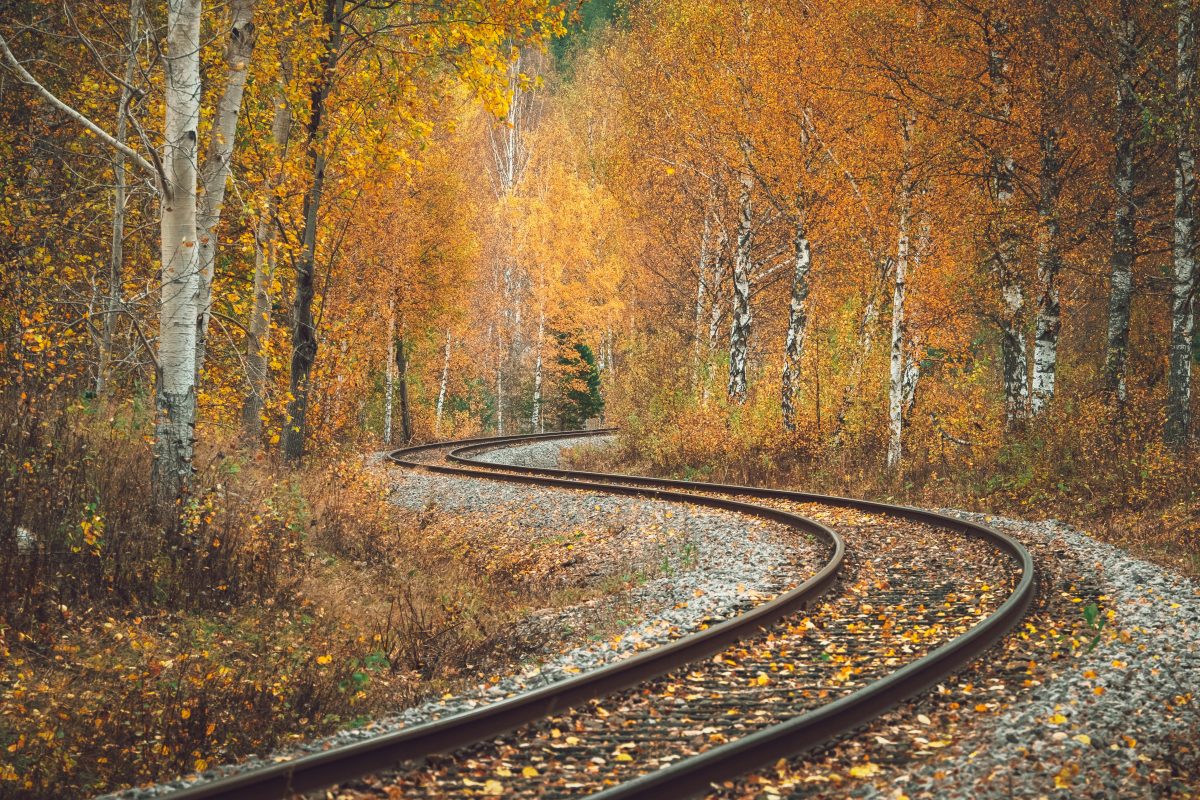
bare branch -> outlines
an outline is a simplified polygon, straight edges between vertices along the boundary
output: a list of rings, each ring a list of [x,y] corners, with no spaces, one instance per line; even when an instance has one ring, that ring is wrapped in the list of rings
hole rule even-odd
[[[22,82],[31,87],[53,106],[81,125],[89,130],[109,146],[125,155],[154,178],[161,183],[162,176],[159,170],[135,150],[117,139],[81,113],[68,105],[47,89],[32,76],[16,58],[4,37],[0,34],[0,47],[6,60]]]

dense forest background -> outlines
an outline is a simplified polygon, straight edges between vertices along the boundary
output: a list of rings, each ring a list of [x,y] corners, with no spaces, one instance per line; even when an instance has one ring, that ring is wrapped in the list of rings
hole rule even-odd
[[[432,5],[386,2],[18,0],[0,5],[0,496],[1,642],[11,683],[31,658],[53,659],[65,628],[102,631],[121,612],[208,614],[291,593],[316,540],[331,548],[374,548],[360,537],[387,529],[379,485],[363,471],[360,454],[408,441],[573,427],[602,418],[623,428],[616,448],[587,457],[626,468],[1086,520],[1100,533],[1195,575],[1200,568],[1194,381],[1196,266],[1195,4],[1103,0],[756,2],[466,0]],[[87,757],[93,789],[192,766],[207,734],[187,713],[160,753],[133,732],[104,734],[147,750],[137,772],[113,772],[118,753]],[[4,743],[48,776],[77,770],[78,752],[60,752],[33,727]],[[9,712],[28,715],[37,704],[8,692]],[[313,665],[311,693],[326,685]]]

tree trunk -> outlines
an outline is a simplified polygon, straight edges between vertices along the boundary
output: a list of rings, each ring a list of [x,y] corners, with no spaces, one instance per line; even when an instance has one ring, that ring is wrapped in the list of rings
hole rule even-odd
[[[496,363],[496,435],[504,436],[504,374],[503,370],[505,353],[499,325],[496,327],[496,342],[497,346]]]
[[[451,342],[451,331],[447,328],[443,364],[439,386],[439,390],[435,415],[435,437],[441,437],[441,426],[447,394],[450,368]]]
[[[1009,430],[1019,425],[1027,416],[1028,402],[1028,355],[1024,323],[1025,303],[1024,287],[1017,270],[1017,252],[1019,236],[1011,218],[1016,181],[1015,163],[1011,154],[999,147],[993,147],[989,155],[989,192],[993,208],[993,221],[989,227],[992,247],[989,268],[996,279],[1000,291],[1001,307],[999,322],[1001,333],[1001,358],[1005,404],[1005,424]],[[994,22],[987,30],[989,48],[987,70],[997,117],[1007,125],[1011,118],[1011,87],[1008,78],[1010,66],[1005,55],[1006,44],[1003,40],[1008,34],[1008,22],[1002,19]]]
[[[220,219],[227,182],[231,172],[232,160],[244,90],[249,72],[249,62],[256,38],[255,26],[253,22],[254,0],[230,0],[231,26],[225,56],[227,74],[225,87],[216,107],[205,160],[200,173],[200,192],[197,223],[199,242],[199,307],[201,316],[198,323],[196,364],[197,382],[205,361],[207,334],[211,315],[212,293],[217,245],[216,229]]]
[[[113,193],[113,212],[107,302],[102,324],[98,363],[94,390],[98,397],[103,397],[107,391],[116,321],[122,305],[123,271],[123,250],[126,197],[125,153],[114,149],[113,156],[114,186]],[[115,138],[122,143],[126,141],[128,122],[128,104],[132,95],[129,88],[133,82],[137,65],[137,46],[142,8],[142,0],[130,0],[126,64],[118,108]]]
[[[1055,125],[1047,125],[1040,133],[1041,164],[1039,172],[1038,218],[1039,230],[1037,262],[1040,291],[1037,307],[1031,412],[1035,417],[1044,412],[1054,395],[1056,375],[1058,342],[1061,326],[1059,292],[1057,281],[1062,263],[1058,202],[1061,190],[1061,176],[1062,161],[1059,150],[1060,131]]]
[[[390,300],[386,335],[387,349],[385,368],[383,444],[390,444],[392,440],[393,420],[393,405],[395,366],[398,361],[396,350],[395,327],[395,313],[394,300]]]
[[[1193,0],[1177,0],[1178,13],[1177,32],[1176,108],[1179,115],[1176,144],[1173,260],[1174,272],[1171,302],[1172,332],[1169,363],[1167,419],[1164,435],[1169,444],[1180,446],[1187,442],[1190,430],[1192,345],[1194,326],[1193,301],[1197,276],[1195,252],[1196,228],[1194,197],[1196,187],[1193,142],[1195,127],[1195,78],[1197,54]]]
[[[544,429],[542,421],[542,386],[543,352],[545,321],[545,312],[544,307],[540,312],[537,339],[537,344],[532,405],[531,426],[531,432],[538,432]]]
[[[322,59],[320,73],[310,93],[310,113],[307,128],[307,147],[310,170],[310,184],[303,203],[303,230],[300,253],[296,261],[295,296],[293,306],[292,353],[289,384],[291,395],[282,443],[285,458],[296,463],[303,457],[309,399],[311,369],[315,361],[318,347],[313,309],[317,229],[326,167],[324,116],[336,65],[341,52],[346,0],[326,0],[323,21],[329,33]]]
[[[700,236],[700,257],[696,261],[696,309],[692,316],[691,331],[691,369],[692,385],[697,384],[700,379],[700,368],[703,360],[704,340],[704,303],[708,298],[708,244],[713,228],[709,218],[709,213],[707,208],[704,212],[704,226]]]
[[[165,112],[161,224],[161,294],[153,481],[154,500],[165,517],[170,516],[191,483],[196,413],[195,373],[198,270],[197,225],[197,129],[199,124],[201,93],[200,60],[201,0],[169,0],[167,18],[167,49],[163,56],[165,71]]]
[[[751,193],[753,179],[749,171],[745,170],[741,176],[741,190],[739,202],[739,218],[735,251],[733,277],[732,320],[730,339],[730,356],[728,386],[728,395],[732,401],[739,404],[745,402],[747,390],[746,372],[752,319],[750,303],[750,274],[752,267],[752,216]]]
[[[1110,398],[1122,403],[1126,396],[1126,378],[1133,272],[1136,242],[1135,159],[1135,139],[1139,122],[1137,104],[1134,88],[1134,74],[1136,58],[1136,24],[1133,11],[1133,0],[1119,0],[1119,18],[1116,24],[1118,56],[1116,75],[1117,91],[1116,124],[1114,134],[1114,185],[1116,204],[1110,265],[1111,269],[1104,376],[1104,389]]]
[[[909,365],[905,345],[906,330],[905,305],[909,259],[911,213],[913,198],[913,186],[909,154],[911,145],[914,121],[909,110],[902,111],[901,134],[903,139],[904,161],[900,178],[899,214],[893,297],[889,373],[889,439],[886,463],[889,471],[895,471],[900,467],[902,456],[902,441],[905,393],[905,381]]]
[[[395,352],[397,371],[396,381],[398,386],[400,405],[401,432],[403,444],[408,445],[413,440],[413,432],[407,378],[407,363],[405,339],[403,333],[396,339]]]
[[[812,257],[806,222],[807,215],[803,197],[797,194],[797,218],[793,237],[794,255],[794,269],[791,289],[788,324],[785,342],[781,395],[782,418],[784,429],[790,432],[795,430],[797,402],[800,396],[802,363],[808,318],[809,275],[812,265]]]
[[[267,389],[268,368],[267,349],[269,343],[272,302],[271,292],[277,257],[276,236],[275,232],[278,209],[277,187],[283,176],[283,162],[290,134],[291,114],[285,97],[281,91],[275,100],[272,128],[272,137],[279,169],[264,180],[260,190],[267,198],[267,205],[256,226],[255,239],[255,267],[253,281],[253,306],[248,325],[246,367],[250,391],[242,408],[242,424],[245,437],[249,442],[257,442],[261,434]]]

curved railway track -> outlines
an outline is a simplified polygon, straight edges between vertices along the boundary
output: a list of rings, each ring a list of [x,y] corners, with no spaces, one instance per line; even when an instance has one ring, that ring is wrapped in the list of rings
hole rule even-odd
[[[192,787],[171,796],[186,799],[282,796],[314,790],[416,760],[419,764],[370,784],[347,784],[338,796],[372,796],[381,782],[405,797],[477,796],[502,790],[505,796],[637,798],[686,797],[720,781],[815,747],[857,727],[975,660],[1019,622],[1034,597],[1034,568],[1029,552],[1012,538],[987,527],[919,509],[808,493],[482,462],[481,452],[533,441],[599,435],[608,430],[470,439],[400,449],[389,456],[397,464],[444,474],[691,503],[771,520],[825,542],[828,558],[802,583],[734,618],[596,670],[462,714]]]

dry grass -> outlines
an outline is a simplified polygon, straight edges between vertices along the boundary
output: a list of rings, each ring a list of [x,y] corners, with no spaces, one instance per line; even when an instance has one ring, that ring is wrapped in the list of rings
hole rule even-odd
[[[316,461],[297,473],[239,451],[231,441],[200,454],[195,492],[175,530],[157,526],[146,499],[150,458],[146,418],[132,407],[36,409],[7,397],[0,410],[0,593],[0,797],[52,798],[77,797],[163,779],[359,723],[485,676],[538,643],[523,639],[517,623],[533,611],[580,600],[546,577],[535,548],[481,547],[478,524],[435,513],[404,514],[388,502],[389,486],[356,455]]]
[[[991,448],[933,444],[912,437],[904,471],[890,475],[883,467],[883,442],[861,436],[847,439],[840,447],[818,440],[805,430],[786,438],[770,427],[779,424],[770,415],[758,420],[749,411],[734,422],[724,418],[722,409],[669,410],[670,420],[641,420],[623,428],[615,447],[576,446],[567,456],[569,463],[594,469],[789,488],[931,507],[951,507],[1030,519],[1060,518],[1093,536],[1188,577],[1200,577],[1200,461],[1194,450],[1178,452],[1161,446],[1156,420],[1132,415],[1114,422],[1097,409],[1088,409],[1092,427],[1085,431],[1067,409]]]

